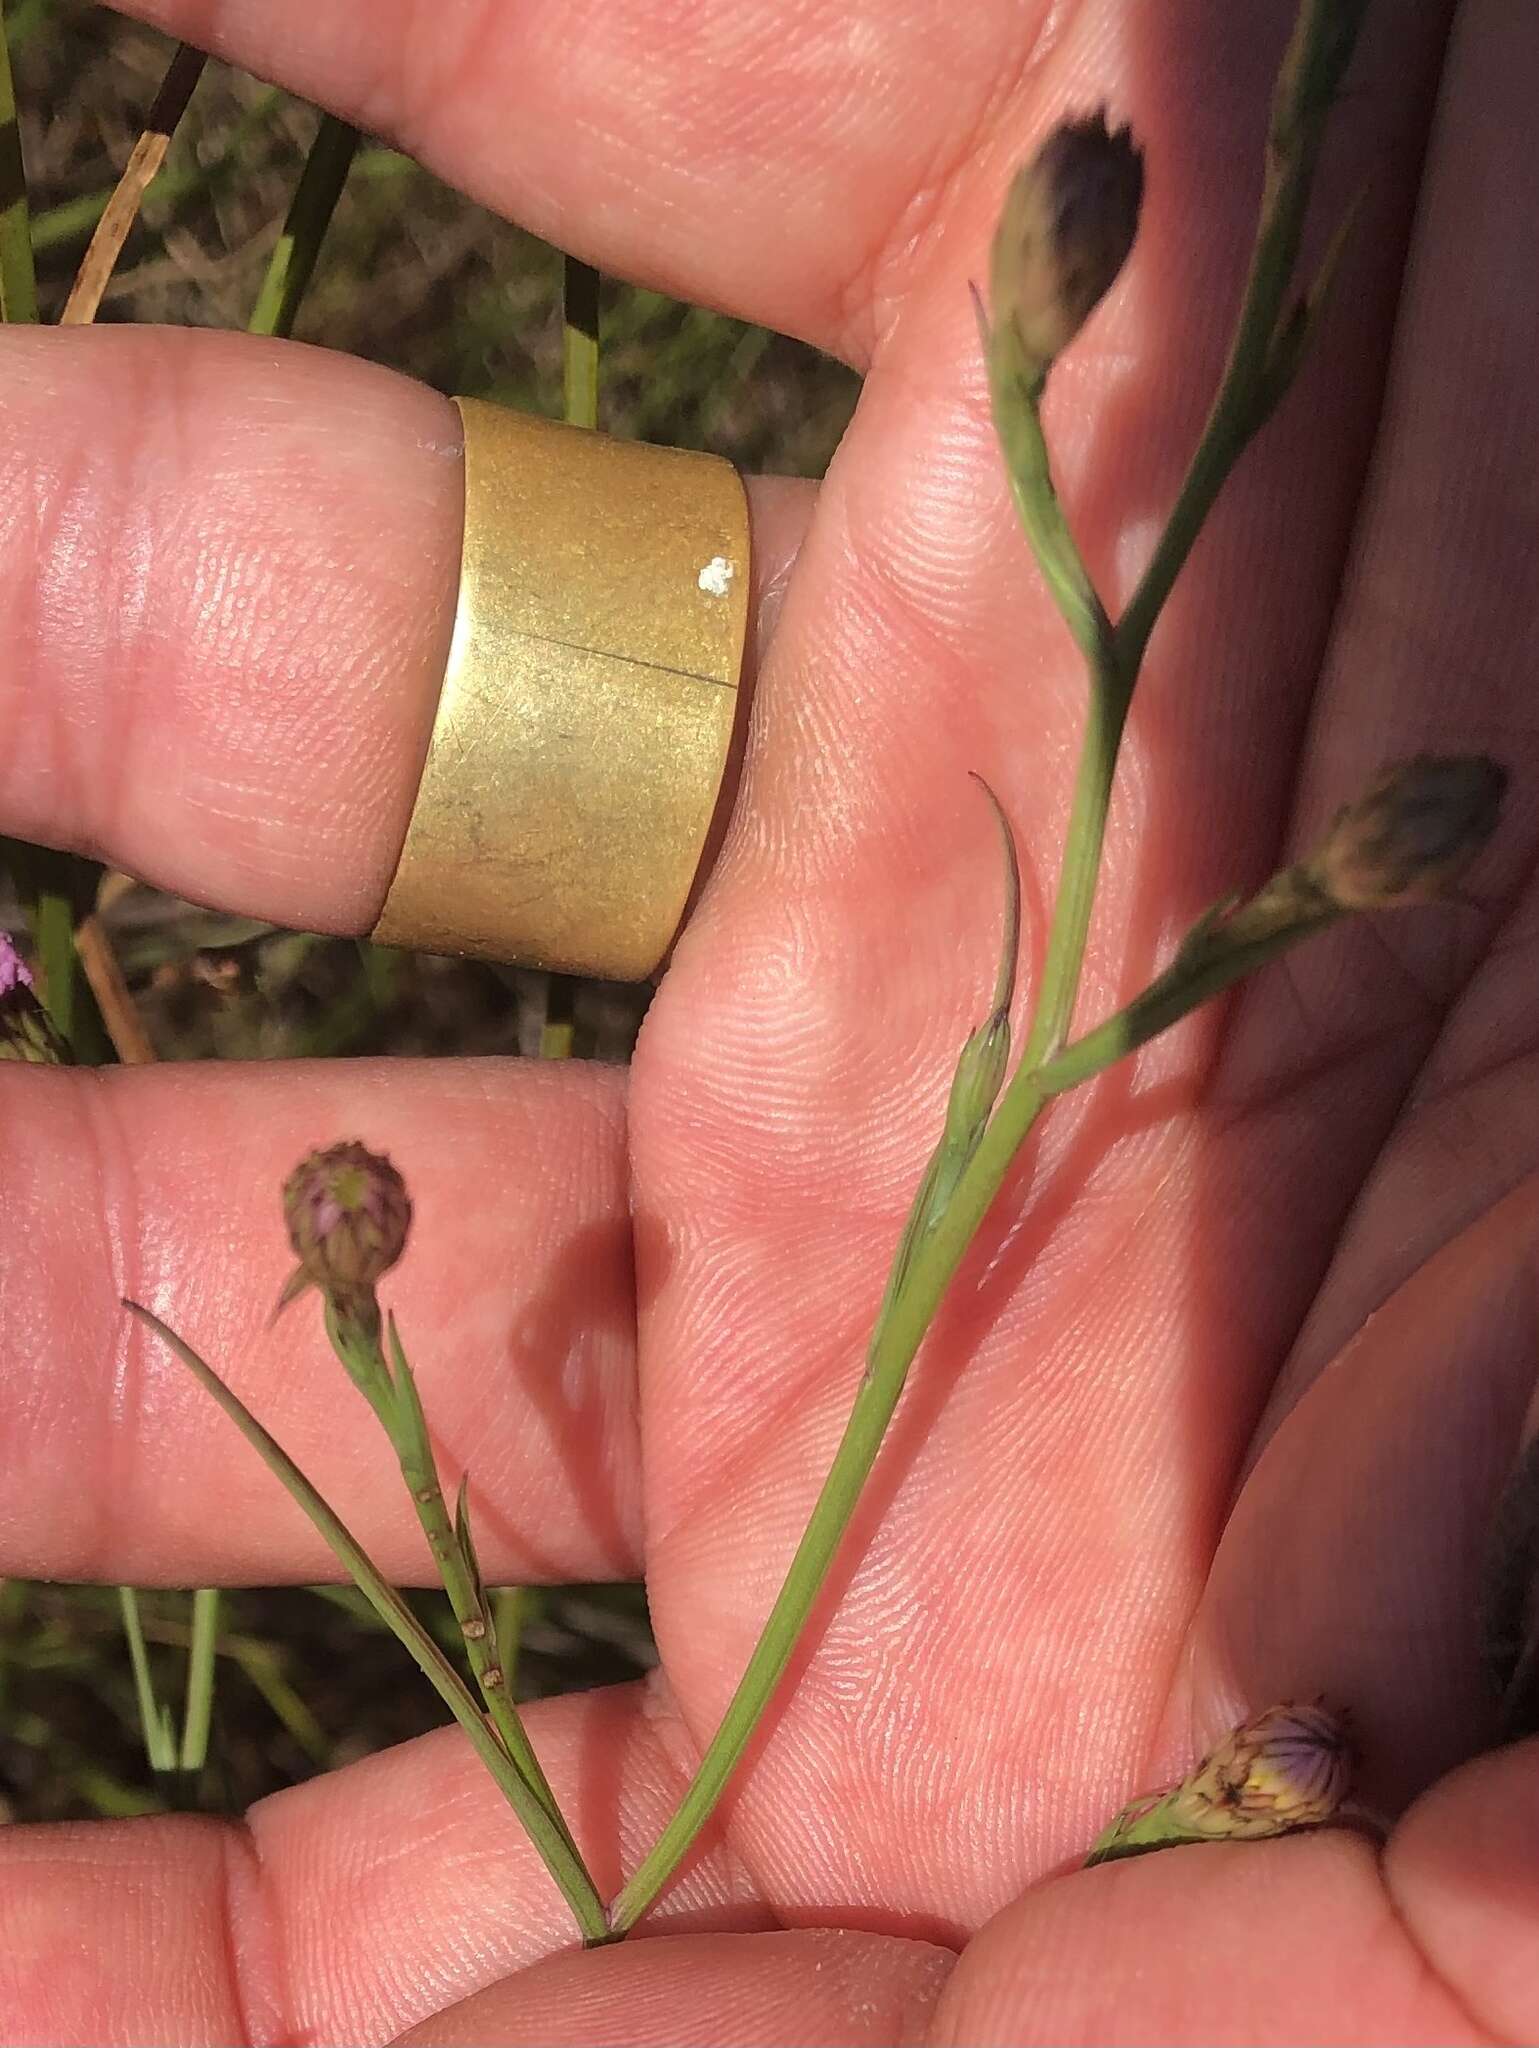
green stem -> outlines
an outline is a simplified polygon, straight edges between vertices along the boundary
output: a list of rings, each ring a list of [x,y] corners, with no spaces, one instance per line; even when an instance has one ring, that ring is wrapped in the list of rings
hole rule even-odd
[[[992,334],[980,309],[979,325],[990,382],[993,418],[1017,511],[1050,594],[1092,670],[1105,661],[1111,642],[1111,626],[1065,515],[1053,481],[1040,412],[1044,380],[1039,370],[1033,375],[1024,363],[1020,338],[1012,323]]]
[[[221,1596],[217,1588],[198,1588],[193,1595],[192,1623],[188,1652],[184,1717],[178,1765],[183,1774],[201,1773],[207,1761],[215,1684]]]
[[[327,114],[317,131],[247,327],[253,334],[289,337],[360,140],[357,129]]]
[[[1361,27],[1368,0],[1304,0],[1279,76],[1271,108],[1261,216],[1235,336],[1216,397],[1178,497],[1155,552],[1115,631],[1125,670],[1136,671],[1165,602],[1222,487],[1251,438],[1270,413],[1274,396],[1271,364],[1298,255],[1326,122]]]
[[[21,146],[9,52],[0,0],[0,323],[36,323],[38,311],[26,174]]]
[[[1021,1069],[1030,1069],[1057,1051],[1069,1029],[1079,988],[1100,868],[1117,761],[1133,692],[1134,674],[1122,672],[1109,649],[1093,664],[1085,730],[1073,797],[1063,862],[1032,1023],[1022,1054]]]
[[[1089,1079],[1284,950],[1332,922],[1335,913],[1325,911],[1265,938],[1230,948],[1218,943],[1191,965],[1181,959],[1126,1008],[1039,1068],[1020,1068],[940,1217],[912,1248],[908,1271],[873,1339],[866,1373],[827,1479],[742,1679],[674,1817],[611,1908],[610,1925],[616,1934],[627,1932],[648,1908],[700,1833],[744,1751],[796,1647],[875,1459],[915,1355],[969,1245],[991,1206],[1026,1136],[1048,1100]]]
[[[1143,654],[1158,614],[1226,475],[1275,400],[1272,349],[1296,257],[1325,118],[1354,44],[1367,0],[1304,0],[1274,96],[1261,223],[1233,349],[1214,411],[1154,557],[1120,625],[1110,630],[1053,491],[1037,402],[1007,354],[987,347],[996,422],[1020,513],[1048,585],[1092,671],[1087,726],[1036,1012],[1020,1065],[944,1208],[922,1234],[906,1229],[899,1248],[907,1270],[884,1298],[861,1387],[824,1486],[746,1671],[676,1813],[610,1910],[610,1926],[619,1935],[634,1925],[662,1889],[705,1825],[770,1702],[827,1575],[902,1392],[909,1367],[969,1246],[1046,1102],[1120,1056],[1293,940],[1298,933],[1186,969],[1184,990],[1174,969],[1119,1015],[1061,1053],[1079,988],[1118,754]]]
[[[571,1909],[585,1940],[595,1944],[607,1938],[603,1907],[587,1875],[484,1716],[465,1683],[396,1590],[385,1580],[361,1545],[297,1465],[204,1360],[176,1332],[143,1306],[125,1299],[124,1307],[170,1348],[257,1451],[309,1517],[366,1598],[416,1662],[464,1730],[478,1756],[505,1795]]]
[[[78,964],[74,941],[74,913],[72,901],[60,891],[45,889],[33,900],[33,939],[43,984],[42,995],[51,1020],[62,1038],[73,1047],[77,1025],[76,1002]]]
[[[468,1661],[492,1722],[509,1755],[580,1866],[581,1858],[514,1703],[507,1673],[502,1666],[492,1613],[472,1560],[451,1521],[441,1487],[415,1379],[392,1325],[394,1400],[380,1411],[463,1639]]]
[[[159,1779],[175,1771],[177,1758],[169,1711],[159,1701],[155,1693],[136,1592],[129,1586],[119,1586],[118,1593],[122,1623],[129,1651],[140,1723],[147,1760]]]

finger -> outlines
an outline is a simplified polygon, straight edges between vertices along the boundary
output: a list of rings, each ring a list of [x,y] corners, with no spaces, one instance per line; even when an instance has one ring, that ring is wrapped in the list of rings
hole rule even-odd
[[[1536,1047],[1531,1000],[1539,927],[1539,735],[1533,715],[1532,566],[1539,538],[1532,454],[1539,437],[1539,399],[1531,369],[1539,327],[1539,292],[1531,266],[1512,261],[1512,234],[1539,209],[1539,162],[1518,140],[1528,132],[1531,81],[1539,71],[1539,12],[1468,0],[1452,36],[1376,453],[1302,776],[1294,843],[1308,844],[1330,811],[1386,761],[1423,750],[1490,753],[1512,770],[1500,832],[1472,882],[1473,902],[1437,916],[1377,920],[1298,956],[1286,989],[1259,989],[1238,1015],[1220,1085],[1228,1102],[1271,1091],[1280,1064],[1331,1083],[1330,1150],[1386,1148],[1338,1246],[1327,1215],[1315,1240],[1317,1268],[1336,1255],[1271,1407],[1268,1427],[1418,1264],[1539,1160],[1530,1065]],[[1307,1097],[1279,1105],[1297,1117]]]
[[[1539,1815],[1539,1744],[1530,1741],[1476,1761],[1434,1787],[1409,1813],[1389,1842],[1384,1865],[1385,1884],[1404,1923],[1420,1945],[1431,1970],[1462,1999],[1466,2011],[1498,2041],[1528,2041],[1539,2032],[1539,1962],[1533,1937],[1539,1905],[1533,1846]]]
[[[1493,1737],[1494,1710],[1480,1645],[1481,1581],[1496,1500],[1517,1452],[1523,1416],[1534,1390],[1530,1267],[1539,1213],[1539,1184],[1530,1181],[1469,1226],[1397,1290],[1288,1413],[1243,1489],[1218,1551],[1150,1778],[1176,1775],[1224,1729],[1277,1700],[1322,1693],[1350,1713],[1361,1758],[1360,1790],[1370,1806],[1389,1815]]]
[[[278,1200],[285,1175],[316,1144],[356,1136],[388,1154],[404,1174],[416,1206],[406,1257],[382,1285],[418,1374],[447,1493],[466,1468],[482,1566],[494,1583],[635,1576],[640,1567],[633,1304],[622,1076],[603,1069],[482,1060],[146,1068],[91,1075],[0,1067],[7,1167],[0,1193],[0,1310],[10,1335],[0,1367],[0,1573],[143,1583],[271,1582],[336,1577],[333,1557],[271,1473],[162,1344],[123,1313],[123,1293],[151,1306],[211,1362],[339,1510],[391,1581],[430,1583],[433,1568],[383,1433],[329,1351],[314,1295],[269,1320],[291,1261]]]
[[[0,831],[91,852],[176,892],[306,929],[357,932],[374,924],[400,852],[443,676],[458,579],[463,490],[459,421],[444,399],[353,358],[230,335],[147,329],[0,332],[7,486],[0,500],[0,718],[8,738],[0,768]],[[757,494],[757,571],[771,590],[799,539],[809,493],[784,483]]]
[[[315,11],[292,0],[213,6],[205,0],[139,0],[122,8],[394,139],[457,186],[597,265],[860,357],[870,346],[874,315],[925,229],[943,212],[952,174],[1030,66],[1053,10],[991,0],[964,19],[930,4],[815,0],[790,19],[774,0],[721,9],[679,8],[651,0],[567,0],[559,7],[422,11],[408,0],[351,0]]]
[[[403,1745],[258,1803],[244,1824],[178,1819],[0,1829],[0,2026],[7,2041],[55,2044],[258,2041],[379,2043],[576,1941],[567,1906],[457,1727]],[[620,1855],[656,1838],[680,1790],[677,1772],[640,1685],[541,1703],[525,1710],[530,1735],[603,1896],[617,1889]],[[769,1924],[730,1858],[719,1850],[700,1857],[658,1910],[656,1926],[750,1930]],[[576,2029],[551,2038],[585,2040]]]
[[[931,2009],[956,1958],[948,1951],[890,1936],[826,1929],[737,1935],[684,1935],[581,1955],[554,1957],[432,2018],[402,2038],[414,2048],[477,2048],[491,2040],[503,2048],[543,2048],[571,2039],[603,2048],[749,2048],[792,2041],[810,2048],[877,2048],[923,2040]]]
[[[1337,1834],[1265,1844],[1188,1847],[1101,1866],[1045,1885],[999,1915],[968,1948],[942,1993],[927,2040],[931,2048],[1027,2048],[1036,2043],[1093,2042],[1112,2048],[1155,2041],[1177,2047],[1220,2041],[1253,2044],[1463,2044],[1483,2048],[1489,2038],[1451,1987],[1435,1975],[1386,1896],[1371,1848],[1357,1837]]]

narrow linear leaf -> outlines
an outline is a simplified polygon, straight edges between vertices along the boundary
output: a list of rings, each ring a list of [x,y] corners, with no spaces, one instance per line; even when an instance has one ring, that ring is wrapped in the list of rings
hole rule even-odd
[[[468,1471],[462,1475],[457,1494],[454,1521],[455,1535],[472,1581],[479,1605],[491,1630],[493,1616],[472,1533],[468,1507]]]
[[[1340,220],[1312,281],[1280,324],[1263,373],[1258,401],[1258,426],[1271,416],[1292,386],[1314,342],[1325,313],[1334,296],[1346,251],[1356,229],[1366,197],[1366,186],[1359,191]]]
[[[504,1793],[589,1939],[601,1939],[605,1930],[601,1904],[574,1867],[572,1853],[549,1813],[512,1763],[459,1675],[399,1594],[386,1581],[351,1532],[292,1459],[199,1354],[153,1312],[126,1298],[122,1306],[169,1347],[250,1443],[298,1503],[376,1611],[398,1637],[468,1735],[474,1748]]]
[[[1021,881],[1018,854],[1012,826],[999,798],[984,777],[976,771],[971,771],[972,778],[982,791],[994,815],[1001,839],[1005,879],[1005,908],[1000,958],[996,979],[994,1013],[1007,1015],[1013,1002],[1018,969],[1021,916]]]
[[[1021,888],[1018,855],[1010,822],[991,786],[975,771],[973,777],[988,800],[1000,832],[1004,861],[1004,918],[992,1009],[985,1021],[968,1039],[961,1052],[949,1095],[942,1136],[926,1167],[895,1256],[877,1325],[878,1330],[902,1285],[916,1247],[939,1218],[979,1144],[1006,1074],[1010,1047],[1010,1016],[1018,970],[1021,909]]]
[[[333,116],[324,115],[309,152],[247,327],[252,334],[289,337],[317,262],[320,250],[361,140],[356,129]]]

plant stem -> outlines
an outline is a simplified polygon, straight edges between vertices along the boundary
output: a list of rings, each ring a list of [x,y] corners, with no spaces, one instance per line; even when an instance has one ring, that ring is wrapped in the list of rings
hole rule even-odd
[[[201,1773],[207,1761],[212,1714],[221,1599],[218,1588],[197,1588],[193,1595],[192,1623],[188,1652],[184,1719],[178,1763],[184,1774]]]
[[[1063,862],[1033,1019],[1023,1051],[1020,1072],[1030,1069],[1057,1051],[1069,1029],[1079,988],[1101,862],[1116,766],[1137,676],[1122,670],[1113,651],[1106,649],[1092,666],[1086,725],[1077,772]]]
[[[0,323],[36,323],[38,312],[27,186],[9,53],[3,18],[0,13]]]
[[[572,1911],[586,1942],[597,1943],[607,1939],[604,1911],[590,1878],[497,1737],[465,1683],[406,1603],[381,1575],[361,1545],[297,1465],[205,1361],[178,1334],[142,1305],[125,1300],[123,1306],[170,1348],[247,1439],[304,1510],[371,1605],[406,1648],[465,1731],[475,1751],[505,1795]]]
[[[1063,1052],[1082,971],[1120,744],[1149,634],[1225,478],[1276,400],[1273,354],[1329,107],[1351,54],[1368,0],[1304,0],[1273,99],[1261,220],[1235,339],[1212,415],[1154,557],[1120,625],[1110,631],[1054,495],[1034,392],[1024,406],[998,403],[1011,364],[989,352],[996,418],[1021,516],[1047,583],[1089,664],[1091,685],[1086,730],[1037,1008],[1020,1064],[941,1213],[922,1234],[905,1231],[899,1247],[907,1269],[886,1295],[869,1348],[865,1375],[827,1478],[747,1668],[673,1818],[610,1909],[610,1927],[624,1934],[647,1910],[704,1827],[770,1702],[822,1587],[903,1389],[909,1367],[967,1250],[1047,1100],[1098,1071],[1301,935],[1205,961],[1197,974],[1171,969],[1121,1013]]]
[[[1275,402],[1269,371],[1297,258],[1326,122],[1361,27],[1368,0],[1304,0],[1280,71],[1271,109],[1260,221],[1234,339],[1215,401],[1160,541],[1115,631],[1125,670],[1136,671],[1160,613],[1224,482]]]
[[[136,1592],[129,1586],[119,1586],[118,1593],[122,1623],[129,1650],[139,1718],[147,1759],[156,1776],[163,1779],[176,1770],[177,1758],[169,1712],[158,1700],[154,1690]]]
[[[34,900],[32,915],[34,943],[43,986],[41,991],[49,1016],[61,1037],[73,1047],[77,1022],[75,1000],[77,973],[77,959],[74,944],[74,918],[72,902],[61,891],[44,888]]]
[[[581,1858],[518,1713],[500,1657],[492,1614],[469,1549],[451,1522],[442,1491],[415,1379],[391,1324],[394,1401],[379,1409],[464,1641],[467,1657],[493,1725],[514,1763],[578,1862]]]
[[[289,337],[359,142],[358,130],[332,116],[324,115],[309,152],[247,328],[252,334]]]

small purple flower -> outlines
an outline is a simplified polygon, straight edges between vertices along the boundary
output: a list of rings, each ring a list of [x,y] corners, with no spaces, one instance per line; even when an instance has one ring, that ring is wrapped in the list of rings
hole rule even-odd
[[[0,930],[0,999],[10,995],[18,988],[32,989],[34,984],[32,975],[21,956],[10,934]]]
[[[0,1061],[31,1064],[69,1065],[72,1053],[34,992],[32,975],[9,934],[0,931]]]

